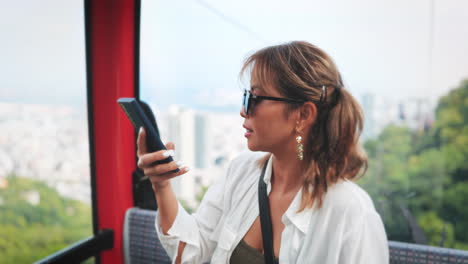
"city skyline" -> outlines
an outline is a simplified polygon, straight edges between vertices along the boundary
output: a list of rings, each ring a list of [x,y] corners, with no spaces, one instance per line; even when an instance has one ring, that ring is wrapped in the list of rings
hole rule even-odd
[[[90,203],[91,196],[90,189],[90,163],[87,124],[87,116],[79,113],[76,108],[70,106],[0,103],[0,128],[3,132],[0,136],[0,185],[9,186],[5,182],[5,178],[12,175],[43,181],[58,191],[62,196]],[[159,127],[163,141],[172,140],[176,145],[176,154],[174,158],[182,161],[193,169],[190,172],[174,181],[175,190],[179,197],[187,201],[190,206],[197,206],[196,195],[202,186],[211,184],[220,174],[224,173],[229,161],[246,148],[242,132],[243,127],[234,125],[240,122],[240,117],[232,114],[197,112],[191,109],[175,106],[171,112],[157,112]],[[199,138],[205,138],[206,144],[199,144]],[[203,156],[202,160],[196,159],[196,154]],[[212,127],[212,120],[216,120],[216,127]]]
[[[12,173],[22,176],[42,180],[58,190],[62,195],[90,203],[90,175],[86,115],[71,106],[0,103],[0,128],[3,132],[0,138],[0,179]],[[176,194],[194,209],[198,206],[196,198],[203,186],[208,186],[225,173],[230,161],[244,151],[248,151],[246,141],[243,135],[242,118],[238,113],[225,113],[201,111],[172,104],[168,111],[156,110],[154,104],[149,104],[155,113],[163,142],[172,141],[176,147],[175,159],[181,161],[193,169],[187,174],[174,180],[173,184]],[[375,120],[368,125],[365,124],[362,139],[374,138],[386,126],[390,124],[404,125],[414,130],[424,129],[428,117],[432,118],[434,108],[422,101],[409,100],[398,104],[391,104],[383,98],[368,96],[372,97],[364,105],[364,114],[374,116]]]

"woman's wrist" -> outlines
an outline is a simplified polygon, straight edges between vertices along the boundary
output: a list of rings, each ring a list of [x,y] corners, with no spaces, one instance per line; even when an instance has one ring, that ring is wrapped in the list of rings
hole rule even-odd
[[[154,192],[160,192],[164,190],[169,188],[170,186],[170,182],[169,180],[167,181],[155,183],[152,183],[152,187]]]

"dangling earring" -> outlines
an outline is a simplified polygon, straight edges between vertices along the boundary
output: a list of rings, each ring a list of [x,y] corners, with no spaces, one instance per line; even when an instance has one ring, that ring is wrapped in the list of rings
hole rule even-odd
[[[298,159],[302,161],[303,159],[303,149],[302,138],[300,135],[296,137],[296,140],[298,144],[297,145]]]

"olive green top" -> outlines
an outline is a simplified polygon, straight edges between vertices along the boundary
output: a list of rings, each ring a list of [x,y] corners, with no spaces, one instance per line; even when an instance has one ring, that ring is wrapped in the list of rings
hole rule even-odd
[[[253,248],[247,244],[244,240],[241,240],[234,250],[231,256],[230,260],[230,264],[243,264],[247,263],[252,264],[264,264],[264,256],[261,252],[254,248]],[[276,263],[278,263],[278,258],[275,257]]]

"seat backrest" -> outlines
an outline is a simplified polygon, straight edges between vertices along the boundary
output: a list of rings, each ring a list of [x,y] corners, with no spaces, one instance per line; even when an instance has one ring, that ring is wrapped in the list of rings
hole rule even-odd
[[[452,249],[407,243],[393,241],[389,241],[390,253],[390,264],[414,264],[418,263],[425,264],[452,264],[459,263],[468,264],[468,251],[458,250]]]
[[[126,213],[124,225],[124,248],[125,264],[132,264],[163,263],[171,263],[170,259],[161,245],[155,230],[154,221],[155,221],[156,211],[147,210],[135,208],[129,208]],[[393,241],[389,241],[390,259],[390,264],[468,264],[468,251],[413,244]]]
[[[163,247],[162,247],[155,230],[155,221],[156,211],[147,210],[135,208],[129,208],[126,213],[124,223],[123,240],[123,244],[125,263],[128,264],[167,263],[171,263],[171,261]]]

